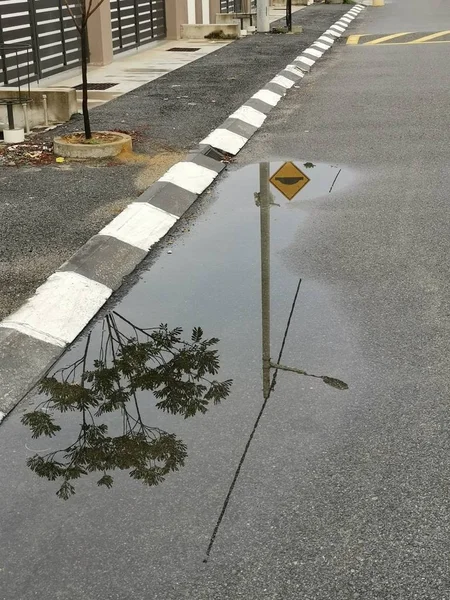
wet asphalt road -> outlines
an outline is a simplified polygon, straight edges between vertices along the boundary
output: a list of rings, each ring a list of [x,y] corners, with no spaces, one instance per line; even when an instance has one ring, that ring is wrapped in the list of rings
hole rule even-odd
[[[54,496],[56,486],[31,475],[23,463],[32,450],[44,450],[46,442],[33,440],[19,424],[20,414],[38,401],[34,395],[1,426],[0,444],[2,525],[0,598],[117,599],[289,599],[442,600],[448,596],[449,371],[448,194],[448,148],[443,134],[448,128],[447,93],[449,81],[446,44],[411,47],[349,47],[342,44],[325,58],[299,88],[294,88],[210,193],[204,197],[127,284],[113,308],[138,325],[202,326],[207,334],[220,337],[221,377],[235,379],[230,397],[205,415],[185,420],[159,413],[141,396],[146,418],[164,429],[176,432],[188,445],[188,465],[150,491],[120,475],[109,492],[84,479],[78,482],[76,496],[65,503]],[[272,357],[277,357],[299,278],[303,279],[281,362],[345,380],[351,389],[337,391],[316,380],[282,372],[258,426],[206,564],[202,562],[223,502],[262,403],[259,214],[253,194],[259,189],[257,162],[269,160],[272,174],[284,160],[294,160],[312,180],[290,203],[273,189],[275,205],[271,209],[271,243]],[[392,32],[402,11],[417,30],[426,31],[437,22],[432,9],[450,14],[442,2],[429,5],[399,0],[380,11],[368,11],[358,33]],[[82,354],[83,339],[62,360],[67,365]],[[66,420],[70,433],[76,433],[77,415]],[[95,344],[99,343],[101,322],[92,329]],[[305,161],[317,165],[306,170]]]

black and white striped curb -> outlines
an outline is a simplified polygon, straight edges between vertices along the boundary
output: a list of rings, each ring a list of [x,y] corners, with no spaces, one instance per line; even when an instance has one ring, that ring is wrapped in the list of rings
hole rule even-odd
[[[236,155],[263,124],[269,113],[292,86],[301,79],[334,43],[365,7],[359,3],[353,7],[299,56],[237,110],[219,127],[210,133],[185,160],[174,165],[154,184],[89,241],[42,284],[23,306],[0,323],[0,422],[51,366],[69,344],[73,342],[122,282],[124,277],[133,271],[153,246],[165,235],[192,204],[213,182],[225,167],[223,160],[225,155]]]

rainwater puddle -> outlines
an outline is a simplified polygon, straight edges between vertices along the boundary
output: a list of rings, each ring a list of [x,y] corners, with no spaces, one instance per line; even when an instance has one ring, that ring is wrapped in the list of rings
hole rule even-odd
[[[33,399],[31,415],[25,418],[29,433],[25,443],[31,468],[63,499],[100,488],[132,486],[133,492],[161,484],[184,468],[192,448],[196,459],[190,471],[208,480],[229,461],[238,466],[236,447],[242,451],[262,402],[277,392],[280,377],[290,378],[284,393],[315,390],[321,385],[327,394],[345,394],[339,359],[332,350],[332,342],[347,343],[333,323],[333,311],[321,286],[313,281],[302,282],[302,265],[287,270],[283,256],[311,211],[325,211],[342,190],[349,188],[354,176],[350,170],[334,165],[298,161],[260,163],[229,172],[178,227],[182,231],[163,242],[160,254],[142,267],[138,281],[94,324],[90,333],[75,343],[44,382],[42,395]],[[32,440],[30,431],[52,434]]]

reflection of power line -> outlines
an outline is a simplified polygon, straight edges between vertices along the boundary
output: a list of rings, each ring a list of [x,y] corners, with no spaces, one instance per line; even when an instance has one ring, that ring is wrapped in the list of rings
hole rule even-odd
[[[283,338],[280,350],[277,361],[278,365],[281,361],[282,357],[290,326],[293,314],[296,304],[302,280],[300,277],[297,287],[289,315]],[[270,389],[270,393],[275,387],[277,378],[278,370],[278,366],[274,372]]]

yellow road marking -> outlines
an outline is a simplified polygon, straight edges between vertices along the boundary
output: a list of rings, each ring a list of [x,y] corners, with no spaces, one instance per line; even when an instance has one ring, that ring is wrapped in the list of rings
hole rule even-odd
[[[416,44],[425,43],[429,42],[429,41],[442,36],[450,34],[450,31],[440,31],[442,32],[435,33],[406,43],[411,44]]]
[[[408,35],[409,35],[413,32],[403,32],[405,33],[400,33],[388,35],[380,38],[378,38],[369,42],[364,43],[363,45],[376,45],[393,39]]]
[[[394,42],[390,43],[385,43],[381,45],[383,46],[389,46],[410,45],[415,43],[413,42]],[[440,41],[432,41],[424,43],[427,45],[438,44],[445,44],[450,43],[450,40],[442,40]],[[365,44],[359,44],[360,46],[363,45],[368,45],[367,43]]]
[[[363,36],[361,35],[352,35],[348,37],[347,41],[347,45],[356,45],[358,44],[360,39]]]

